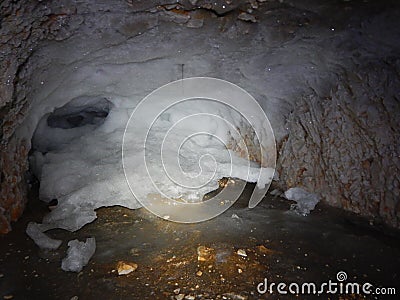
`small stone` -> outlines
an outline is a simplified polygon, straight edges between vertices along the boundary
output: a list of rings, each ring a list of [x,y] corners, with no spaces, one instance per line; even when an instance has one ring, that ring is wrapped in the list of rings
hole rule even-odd
[[[246,251],[242,249],[238,249],[237,252],[238,255],[243,257],[247,257],[247,255]]]
[[[12,299],[15,297],[12,295],[6,295],[2,297],[4,298],[3,299],[7,300]]]
[[[239,275],[240,274],[244,271],[243,270],[239,268],[238,271]]]
[[[78,296],[74,296],[69,300],[78,300],[79,299]]]
[[[130,254],[134,256],[138,256],[140,252],[141,251],[137,248],[133,248],[130,250]]]
[[[117,264],[117,267],[118,275],[126,275],[134,271],[138,268],[138,265],[136,263],[128,262],[119,261]]]
[[[178,294],[180,295],[176,295],[175,298],[177,300],[183,300],[185,296],[185,294]]]
[[[177,296],[180,292],[180,288],[178,288],[174,290],[174,292]]]
[[[258,4],[256,0],[251,0],[249,1],[252,8],[253,9],[258,9]]]
[[[198,261],[207,261],[212,259],[212,253],[214,249],[203,246],[199,246],[197,249],[198,259]]]
[[[252,15],[248,13],[244,12],[243,12],[239,14],[238,19],[243,21],[248,22],[256,23],[257,21],[257,19]]]
[[[281,196],[282,194],[282,192],[280,190],[276,189],[273,190],[269,193],[274,196]],[[267,70],[270,71],[270,69]]]
[[[190,28],[201,28],[204,24],[204,19],[196,18],[192,18],[187,22],[186,26]]]
[[[202,277],[203,272],[201,271],[199,271],[195,274],[200,277],[201,275]]]
[[[4,274],[0,273],[0,278],[3,278],[4,276]]]
[[[194,300],[195,298],[195,297],[191,295],[188,295],[184,298],[187,300]]]
[[[258,251],[264,254],[270,254],[274,253],[274,251],[268,248],[263,245],[258,245],[260,246],[257,246]]]
[[[219,187],[220,187],[222,188],[227,186],[228,184],[228,180],[227,178],[223,178],[219,180],[218,181]]]
[[[166,10],[179,9],[177,4],[168,4],[164,6]]]
[[[242,295],[231,292],[229,293],[225,293],[224,296],[225,296],[229,299],[238,300],[246,300],[249,298],[246,296],[242,296]]]
[[[236,214],[232,214],[231,218],[233,219],[237,219],[240,220],[240,217]]]

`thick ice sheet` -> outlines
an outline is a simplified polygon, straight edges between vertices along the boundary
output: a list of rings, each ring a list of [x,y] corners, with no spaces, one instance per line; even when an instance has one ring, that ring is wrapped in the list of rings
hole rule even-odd
[[[99,34],[88,27],[75,36],[61,43],[50,43],[35,54],[36,65],[41,65],[31,85],[37,87],[31,93],[33,105],[27,118],[18,133],[28,139],[34,134],[36,152],[32,156],[31,161],[41,182],[40,196],[45,202],[57,198],[59,205],[43,219],[43,223],[74,231],[96,218],[95,209],[104,206],[120,205],[130,208],[137,208],[141,205],[134,199],[125,180],[121,160],[121,147],[123,133],[130,114],[137,104],[151,91],[182,76],[182,63],[184,76],[211,76],[231,81],[245,89],[256,98],[269,118],[279,142],[286,134],[284,115],[290,114],[291,104],[298,96],[314,90],[324,90],[330,75],[336,64],[336,53],[330,51],[330,40],[324,36],[326,29],[322,27],[321,32],[310,32],[316,40],[291,40],[290,36],[273,36],[268,22],[259,22],[257,30],[247,31],[248,24],[237,20],[221,33],[218,21],[210,17],[204,27],[195,29],[157,18],[157,14],[150,14],[144,18],[148,26],[141,32],[128,37],[117,34]],[[207,149],[215,158],[221,167],[210,182],[197,194],[174,190],[168,191],[174,196],[183,195],[196,201],[205,193],[217,188],[217,177],[229,175],[255,181],[254,172],[259,166],[242,159],[233,151],[222,151],[218,142],[203,140],[195,146],[185,148],[182,157],[186,157],[182,168],[195,174],[198,170],[198,148]],[[82,98],[105,99],[112,104],[108,115],[102,124],[87,124],[81,127],[65,129],[50,127],[42,117],[70,102]],[[160,139],[156,137],[165,133],[161,120],[155,126],[154,138],[149,139],[149,149],[157,149]],[[208,122],[207,128],[229,138],[227,128],[216,123]],[[217,112],[224,118],[229,117],[233,124],[240,125],[241,119],[223,111]],[[213,162],[205,159],[203,167],[207,179],[213,169]],[[133,15],[126,22],[132,24],[143,22],[143,14]],[[227,155],[236,156],[233,174],[229,164],[224,165]],[[141,170],[137,170],[137,185],[147,186],[148,182],[142,182]],[[141,158],[136,148],[129,155],[131,160]],[[170,115],[171,120],[186,112],[177,110]],[[198,111],[202,106],[191,106],[189,110]],[[264,178],[258,185],[262,186],[270,179]],[[323,48],[324,55],[316,55]],[[105,26],[105,31],[114,29]]]

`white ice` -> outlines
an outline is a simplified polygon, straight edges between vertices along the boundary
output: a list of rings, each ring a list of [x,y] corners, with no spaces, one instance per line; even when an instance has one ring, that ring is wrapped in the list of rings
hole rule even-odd
[[[51,42],[37,50],[31,58],[37,67],[35,75],[32,79],[30,95],[32,102],[28,115],[16,134],[29,140],[33,137],[33,147],[35,151],[31,157],[32,168],[40,180],[40,198],[44,201],[58,200],[58,206],[44,218],[43,224],[75,231],[96,218],[95,208],[118,205],[134,209],[141,206],[131,193],[125,179],[121,161],[122,136],[129,116],[138,103],[153,90],[181,77],[182,64],[184,64],[184,77],[201,76],[210,76],[230,81],[245,89],[258,101],[270,120],[278,141],[286,136],[285,119],[299,95],[324,88],[323,82],[329,81],[337,62],[336,53],[329,50],[330,42],[317,32],[311,46],[308,40],[286,41],[280,49],[273,46],[283,42],[277,37],[272,37],[269,24],[260,22],[255,30],[244,34],[247,24],[241,23],[233,24],[225,33],[219,30],[218,20],[211,18],[206,22],[217,22],[211,26],[195,29],[160,20],[151,14],[144,19],[150,27],[139,34],[128,38],[115,32],[100,33],[89,26],[64,42]],[[160,173],[156,163],[151,166],[150,170],[161,189],[173,197],[183,196],[190,200],[196,201],[205,193],[216,188],[218,179],[224,176],[238,177],[253,182],[257,180],[256,174],[260,166],[241,157],[235,152],[227,150],[223,145],[234,132],[227,133],[229,126],[214,119],[202,122],[206,129],[223,138],[222,142],[198,136],[183,145],[180,156],[176,155],[176,147],[164,149],[166,155],[181,160],[183,170],[188,176],[177,178],[184,183],[199,173],[190,183],[195,184],[210,181],[195,192],[166,184],[165,174]],[[148,155],[156,155],[167,129],[174,121],[191,112],[212,112],[240,128],[243,120],[238,115],[226,108],[198,104],[166,112],[155,124],[148,142]],[[104,105],[102,98],[110,102],[109,112],[103,122],[89,122],[79,127],[70,128],[50,127],[46,119],[56,108],[60,109],[72,101],[68,108],[60,113],[76,113],[76,107],[85,108]],[[175,128],[169,144],[180,141],[192,128],[188,125],[183,128]],[[127,154],[130,161],[142,158],[143,149],[138,144]],[[150,183],[144,180],[143,169],[137,168],[135,183],[145,189]],[[142,22],[143,16],[132,14],[126,22],[133,24]],[[263,188],[274,172],[266,172],[266,177],[258,181],[258,187]],[[321,47],[325,50],[323,56],[315,56]],[[113,27],[103,24],[105,29],[112,31]],[[173,167],[170,172],[175,176],[178,172]]]
[[[46,225],[39,224],[32,222],[30,222],[27,227],[26,232],[27,234],[41,249],[54,250],[58,249],[62,242],[61,240],[56,240],[49,237],[43,232],[46,231],[51,228],[47,228]]]
[[[316,204],[320,201],[320,197],[317,195],[313,193],[308,192],[303,189],[298,187],[294,187],[287,190],[284,194],[284,195],[286,199],[295,201],[297,203],[292,205],[291,209],[297,213],[298,214],[303,216],[307,216],[315,208]]]
[[[67,251],[67,255],[62,261],[61,267],[63,271],[79,272],[86,266],[90,259],[94,255],[96,249],[96,245],[95,238],[87,238],[85,242],[83,242],[76,240],[72,240],[67,243],[69,247]]]

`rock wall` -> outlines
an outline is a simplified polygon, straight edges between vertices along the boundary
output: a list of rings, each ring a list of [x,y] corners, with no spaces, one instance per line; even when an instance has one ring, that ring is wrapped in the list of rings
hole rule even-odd
[[[296,186],[300,186],[323,195],[325,201],[331,205],[364,215],[374,217],[377,223],[386,223],[394,227],[400,227],[400,204],[399,200],[400,190],[400,127],[400,103],[399,98],[400,76],[400,58],[390,58],[383,65],[381,61],[373,61],[360,68],[354,68],[354,72],[348,72],[340,78],[330,94],[323,98],[314,94],[302,99],[296,105],[296,109],[288,118],[289,134],[281,149],[277,165],[281,181],[285,188]]]
[[[0,139],[0,233],[6,233],[11,229],[10,222],[17,220],[22,213],[26,200],[27,185],[24,176],[28,168],[27,159],[29,142],[17,139],[13,134],[15,130],[24,118],[29,108],[29,96],[25,95],[22,88],[19,92],[17,86],[24,86],[24,66],[40,41],[44,39],[64,38],[74,31],[65,29],[69,11],[63,12],[63,5],[56,5],[57,9],[51,9],[44,3],[36,1],[1,1],[0,6],[0,17],[1,21],[0,36]]]

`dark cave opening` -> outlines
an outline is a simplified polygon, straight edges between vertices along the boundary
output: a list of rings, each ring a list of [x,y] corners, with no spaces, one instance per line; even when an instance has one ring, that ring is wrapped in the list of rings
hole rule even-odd
[[[87,133],[92,131],[103,124],[113,106],[111,102],[104,98],[92,97],[79,97],[70,101],[63,106],[55,109],[52,113],[45,114],[40,120],[32,138],[32,144],[31,155],[36,151],[46,153],[50,150],[54,150],[59,149],[62,145],[70,143],[74,139],[79,138]]]
[[[89,124],[98,126],[102,124],[104,120],[108,115],[111,107],[111,103],[105,99],[94,100],[80,99],[75,99],[62,107],[57,109],[51,114],[47,118],[47,125],[52,128],[57,128],[68,129],[72,128],[81,127]]]

